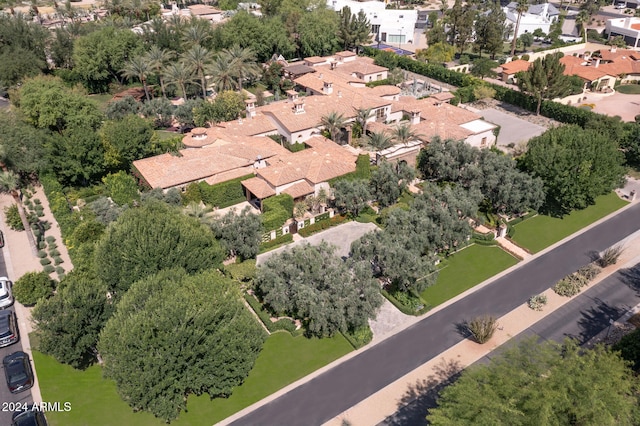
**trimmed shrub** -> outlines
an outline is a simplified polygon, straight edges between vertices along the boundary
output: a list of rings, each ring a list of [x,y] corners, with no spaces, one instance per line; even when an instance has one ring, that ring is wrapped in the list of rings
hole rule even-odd
[[[51,250],[53,249],[57,249],[58,246],[57,245],[55,242],[51,242],[53,243],[48,244],[48,248]],[[45,245],[46,247],[46,242]]]
[[[30,306],[35,305],[38,300],[42,298],[47,298],[52,295],[54,287],[54,283],[50,278],[46,272],[27,272],[13,284],[13,293],[16,299],[25,306]]]
[[[138,186],[134,177],[128,174],[124,171],[120,171],[118,172],[109,174],[101,179],[103,183],[104,183],[108,193],[114,203],[120,206],[133,203],[134,200],[139,200]]]
[[[36,198],[32,201],[36,204],[34,205],[38,205],[41,206],[42,204],[41,200],[38,198]]]
[[[202,200],[202,195],[200,191],[200,186],[196,183],[190,183],[186,188],[184,193],[181,194],[182,198],[183,205],[189,205],[190,203],[194,203],[199,204]]]
[[[23,231],[24,227],[19,213],[18,207],[16,204],[12,204],[4,209],[5,216],[6,220],[6,224],[13,230],[19,231]]]
[[[336,215],[328,220],[318,221],[311,225],[306,226],[303,228],[298,230],[299,234],[304,237],[307,237],[319,231],[324,230],[342,223],[348,220],[348,217],[345,215]]]
[[[255,176],[251,174],[214,185],[210,185],[205,182],[198,183],[199,188],[202,201],[206,204],[222,208],[243,202],[246,198],[241,182]]]
[[[601,268],[594,264],[595,263],[591,263],[587,265],[580,268],[576,273],[584,277],[587,281],[591,281],[592,280],[601,272]]]
[[[53,265],[46,265],[43,267],[43,271],[47,274],[49,274],[55,271],[55,269]]]
[[[55,241],[55,237],[53,236],[47,236],[45,239],[48,244],[54,243]]]
[[[282,318],[274,322],[271,321],[271,314],[266,309],[262,303],[261,303],[252,295],[245,293],[244,298],[258,316],[269,332],[282,331],[286,331],[293,334],[296,330],[296,325],[291,319]]]
[[[59,266],[55,268],[55,272],[59,275],[57,276],[63,275],[65,271],[63,267]]]
[[[62,258],[58,256],[57,256],[53,258],[54,262],[54,265],[59,265],[64,262]]]
[[[294,205],[293,198],[287,194],[281,194],[276,196],[270,197],[264,200],[262,204],[263,212],[262,216],[263,228],[267,231],[273,230],[283,226],[286,221],[292,217]]]
[[[604,268],[610,265],[616,264],[620,256],[624,250],[622,246],[618,245],[609,248],[604,251],[598,260],[599,266]]]
[[[381,291],[382,295],[386,298],[399,310],[406,315],[419,316],[426,312],[430,309],[427,303],[426,303],[419,297],[410,293],[398,291],[391,293],[383,289]]]
[[[547,296],[543,294],[539,294],[531,297],[528,301],[528,306],[532,309],[538,311],[542,311],[543,307],[547,304]]]
[[[51,260],[47,257],[46,258],[40,259],[40,264],[44,266],[47,265],[51,264]]]
[[[44,250],[47,246],[46,242],[45,241],[42,241],[38,242],[38,249],[40,250]]]
[[[38,255],[39,258],[46,258],[47,256],[47,255],[46,251],[42,250],[39,250],[37,255]]]
[[[342,334],[346,339],[356,350],[364,346],[370,342],[373,338],[373,333],[370,327],[366,326]]]
[[[51,228],[51,223],[45,220],[46,221],[41,221],[42,226],[45,231],[50,230]]]
[[[492,337],[494,333],[497,328],[497,321],[495,317],[488,315],[478,317],[466,323],[466,327],[473,337],[476,342],[480,344],[484,344]]]
[[[49,254],[51,257],[55,257],[60,255],[60,253],[57,249],[53,249],[51,248],[50,247]]]
[[[293,236],[290,234],[286,234],[269,241],[261,243],[260,248],[260,253],[266,252],[273,248],[293,241]]]

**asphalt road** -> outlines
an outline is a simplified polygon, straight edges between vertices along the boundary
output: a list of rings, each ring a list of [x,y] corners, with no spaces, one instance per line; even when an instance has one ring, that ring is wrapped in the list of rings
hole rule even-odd
[[[10,425],[12,414],[14,410],[15,403],[24,404],[33,402],[32,396],[30,390],[15,394],[10,393],[7,386],[4,371],[0,375],[0,425]],[[18,342],[4,348],[0,348],[0,360],[10,353],[22,350],[22,346],[19,340]],[[5,261],[1,249],[0,252],[0,276],[7,276]],[[13,306],[7,309],[14,310]],[[24,336],[20,336],[21,340]],[[9,244],[8,240],[6,243]]]
[[[640,203],[632,207],[545,254],[527,263],[467,297],[428,317],[410,327],[263,406],[232,423],[234,425],[280,425],[297,426],[319,425],[332,418],[461,341],[463,337],[458,331],[461,324],[466,320],[482,314],[491,314],[499,317],[525,302],[532,295],[541,293],[562,277],[593,260],[597,253],[613,245],[640,228]]]

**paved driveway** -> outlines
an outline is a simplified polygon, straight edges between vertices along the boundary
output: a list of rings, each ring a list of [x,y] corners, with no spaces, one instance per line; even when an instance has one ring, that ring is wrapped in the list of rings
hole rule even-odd
[[[349,254],[351,243],[366,233],[375,230],[379,229],[374,223],[361,223],[353,221],[329,229],[318,233],[288,245],[266,253],[257,256],[257,264],[260,264],[274,254],[290,248],[304,243],[308,243],[314,245],[320,244],[321,241],[325,241],[338,247],[337,255],[346,258]]]
[[[499,146],[506,146],[512,143],[516,145],[520,142],[526,141],[543,133],[546,129],[545,127],[526,121],[509,114],[494,109],[490,108],[478,112],[488,121],[501,126],[497,142]]]

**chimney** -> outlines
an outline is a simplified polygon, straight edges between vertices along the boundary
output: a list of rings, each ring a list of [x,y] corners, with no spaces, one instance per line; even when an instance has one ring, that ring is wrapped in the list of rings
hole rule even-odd
[[[251,118],[255,117],[256,113],[255,105],[256,101],[255,98],[250,98],[246,100],[245,99],[246,109],[246,116],[247,118]]]
[[[611,46],[610,52],[612,53],[616,53],[617,51],[617,46]]]
[[[296,99],[293,103],[293,110],[294,114],[301,114],[305,112],[304,109],[304,100],[302,99]]]
[[[631,28],[631,24],[632,18],[630,17],[626,17],[628,18],[625,18],[623,27],[627,29]]]
[[[342,95],[342,91],[338,91],[338,97],[340,97],[341,99]]]
[[[332,83],[333,82],[325,81],[323,85],[323,94],[328,95],[332,94],[333,90]]]
[[[298,99],[298,92],[297,92],[294,90],[287,90],[286,93],[289,101],[292,102]]]
[[[411,111],[410,112],[410,121],[411,125],[417,125],[420,121],[421,110],[413,110]]]
[[[331,61],[330,65],[330,69],[333,70],[335,70],[337,63],[336,61]]]
[[[318,76],[319,79],[323,79],[323,73],[319,73]]]
[[[597,58],[595,62],[595,66],[593,67],[597,68],[600,64],[600,58]]]

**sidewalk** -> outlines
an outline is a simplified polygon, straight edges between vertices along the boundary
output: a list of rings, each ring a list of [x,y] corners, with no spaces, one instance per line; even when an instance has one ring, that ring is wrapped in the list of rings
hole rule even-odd
[[[548,300],[547,304],[542,311],[534,311],[524,304],[498,319],[499,327],[490,341],[483,345],[478,344],[468,339],[464,340],[421,366],[372,395],[323,425],[330,426],[338,426],[347,423],[356,426],[378,424],[420,396],[420,394],[456,374],[508,341],[546,316],[551,314],[588,289],[593,287],[622,268],[628,268],[640,262],[640,230],[622,243],[625,248],[617,264],[604,268],[596,278],[576,296],[570,298],[559,296],[551,288],[544,292]]]
[[[9,279],[14,282],[27,272],[41,272],[42,268],[39,258],[33,254],[25,232],[11,230],[5,223],[4,208],[14,204],[13,196],[6,194],[0,194],[0,228],[4,233],[5,245],[2,250]],[[62,240],[59,227],[52,214],[46,197],[41,187],[37,187],[32,199],[39,198],[44,208],[44,216],[40,219],[48,221],[52,225],[45,235],[55,236],[60,256],[65,261],[61,264],[67,272],[72,269],[72,265],[67,250]],[[33,325],[31,321],[31,308],[24,306],[16,301],[14,307],[18,320],[20,335],[20,342],[23,351],[29,354],[33,362],[32,350],[28,335],[33,331]],[[36,371],[34,366],[35,383],[31,390],[32,397],[34,402],[42,402],[42,398]]]

